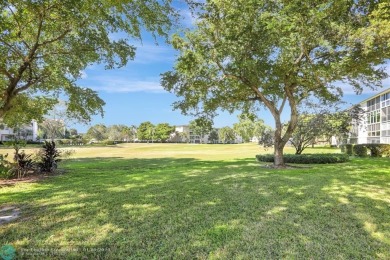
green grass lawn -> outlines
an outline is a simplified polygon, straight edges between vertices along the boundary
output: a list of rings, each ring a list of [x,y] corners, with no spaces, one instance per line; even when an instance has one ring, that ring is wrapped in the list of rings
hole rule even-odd
[[[66,174],[50,178],[37,183],[21,183],[14,186],[0,188],[0,206],[15,205],[21,208],[21,218],[16,221],[0,226],[0,247],[5,244],[13,245],[21,258],[58,259],[70,258],[107,259],[137,258],[142,259],[207,259],[278,259],[283,258],[324,259],[390,259],[390,162],[389,158],[363,159],[353,158],[349,163],[329,165],[314,165],[309,168],[276,170],[260,167],[253,157],[262,151],[255,145],[170,145],[154,144],[152,145],[125,145],[93,151],[86,148],[79,148],[73,159],[65,163]],[[326,149],[313,149],[306,152],[331,152]]]

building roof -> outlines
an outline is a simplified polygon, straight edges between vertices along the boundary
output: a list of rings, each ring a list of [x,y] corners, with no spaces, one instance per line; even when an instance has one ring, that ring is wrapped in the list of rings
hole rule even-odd
[[[386,89],[366,99],[358,103],[360,104],[364,103],[372,99],[382,95],[383,94],[388,93],[386,92],[390,92],[390,87]]]

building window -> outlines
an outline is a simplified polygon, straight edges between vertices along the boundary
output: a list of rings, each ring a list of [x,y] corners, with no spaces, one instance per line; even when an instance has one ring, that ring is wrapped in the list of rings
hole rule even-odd
[[[388,107],[382,108],[381,111],[382,122],[385,122],[390,121],[390,106]]]
[[[369,112],[367,118],[367,123],[370,124],[379,123],[380,121],[380,110],[376,110],[376,111]]]
[[[390,91],[389,93],[383,94],[381,97],[382,107],[389,106],[390,106]]]
[[[378,97],[368,101],[367,104],[368,111],[372,111],[380,108],[380,103],[381,97]]]

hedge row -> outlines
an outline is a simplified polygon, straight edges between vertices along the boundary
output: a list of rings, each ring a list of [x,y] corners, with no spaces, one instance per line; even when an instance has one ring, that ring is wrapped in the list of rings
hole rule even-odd
[[[341,151],[349,155],[355,155],[359,157],[364,157],[368,156],[368,154],[372,157],[380,157],[384,156],[386,157],[390,157],[390,144],[385,144],[371,143],[369,144],[354,144],[356,145],[349,144],[341,145]]]
[[[303,154],[299,155],[291,154],[285,154],[284,157],[284,162],[287,163],[310,164],[318,164],[341,163],[346,162],[349,160],[349,156],[346,154]],[[272,154],[267,154],[265,155],[256,155],[256,159],[260,162],[274,162],[274,155]]]
[[[341,151],[343,153],[345,153],[349,155],[350,156],[354,155],[353,154],[353,144],[342,144],[344,145],[340,145]]]

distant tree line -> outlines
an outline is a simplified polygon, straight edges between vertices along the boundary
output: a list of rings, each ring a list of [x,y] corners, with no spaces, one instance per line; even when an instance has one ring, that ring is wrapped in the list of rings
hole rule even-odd
[[[76,143],[125,142],[137,142],[160,143],[173,142],[177,143],[182,142],[195,142],[195,138],[200,143],[235,143],[238,139],[242,142],[256,142],[266,148],[274,146],[274,129],[264,123],[264,121],[253,114],[242,114],[238,116],[238,122],[233,125],[233,127],[226,126],[219,128],[213,128],[213,121],[203,118],[197,118],[188,123],[189,131],[176,131],[176,127],[167,123],[154,124],[149,121],[142,122],[138,126],[132,125],[117,124],[109,126],[102,124],[98,124],[91,126],[85,134],[78,133],[76,129],[66,127],[64,122],[60,120],[46,120],[39,124],[39,139],[62,139],[65,144],[66,139]],[[363,113],[360,107],[356,106],[349,111],[337,112],[330,112],[329,110],[313,111],[310,114],[310,109],[306,107],[299,117],[298,124],[289,141],[289,145],[293,146],[296,150],[296,154],[301,154],[306,147],[325,142],[332,146],[332,138],[336,140],[338,144],[350,135],[354,120],[361,120]],[[288,122],[283,125],[287,126]]]

